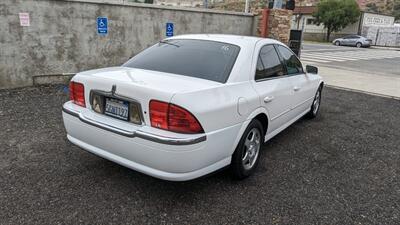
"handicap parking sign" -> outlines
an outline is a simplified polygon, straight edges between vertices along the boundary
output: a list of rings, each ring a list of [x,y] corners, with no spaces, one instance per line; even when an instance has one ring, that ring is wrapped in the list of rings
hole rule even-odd
[[[173,23],[166,23],[166,36],[169,37],[173,36],[174,34],[174,27]]]
[[[97,28],[98,34],[107,34],[108,32],[108,18],[106,17],[98,17],[97,20]]]

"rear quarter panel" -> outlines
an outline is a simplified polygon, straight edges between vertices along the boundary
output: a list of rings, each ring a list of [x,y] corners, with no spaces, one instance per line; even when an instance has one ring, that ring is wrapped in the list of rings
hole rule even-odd
[[[171,102],[187,109],[196,116],[206,133],[211,132],[232,126],[244,122],[248,117],[259,105],[259,99],[257,94],[249,82],[241,82],[239,83],[230,83],[222,85],[218,87],[208,89],[194,92],[182,93],[175,94],[172,99]]]

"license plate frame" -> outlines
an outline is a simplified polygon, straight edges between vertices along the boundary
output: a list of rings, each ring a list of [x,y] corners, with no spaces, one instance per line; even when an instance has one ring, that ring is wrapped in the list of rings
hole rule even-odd
[[[108,116],[122,120],[127,121],[129,120],[129,102],[120,99],[108,97],[105,97],[105,103],[104,114]]]

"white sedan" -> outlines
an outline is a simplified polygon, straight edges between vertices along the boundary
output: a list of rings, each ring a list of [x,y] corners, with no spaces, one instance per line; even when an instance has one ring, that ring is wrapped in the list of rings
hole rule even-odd
[[[197,178],[230,165],[233,176],[241,180],[253,173],[259,161],[259,152],[262,144],[305,115],[315,118],[319,110],[323,82],[315,67],[307,66],[305,72],[299,59],[283,44],[275,40],[252,37],[225,35],[183,35],[163,40],[140,53],[121,66],[88,71],[75,74],[70,83],[70,100],[63,105],[63,119],[69,141],[78,146],[92,153],[137,171],[165,180],[182,181]]]

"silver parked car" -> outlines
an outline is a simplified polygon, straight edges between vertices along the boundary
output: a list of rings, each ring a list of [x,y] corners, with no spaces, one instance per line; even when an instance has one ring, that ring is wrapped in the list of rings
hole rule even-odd
[[[359,48],[362,47],[370,47],[372,42],[372,40],[358,35],[349,35],[342,38],[335,39],[332,43],[337,46],[342,46],[340,45],[347,46],[354,46]]]

